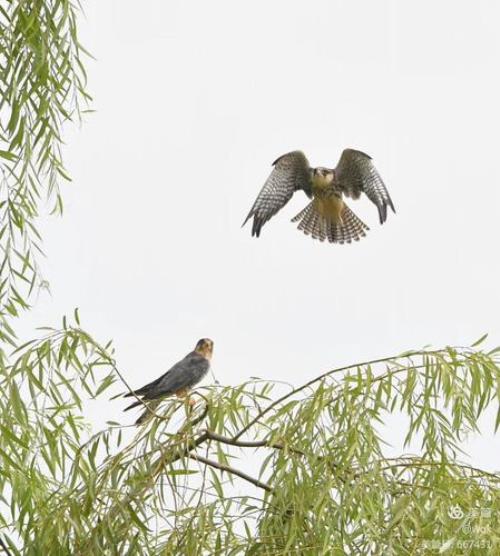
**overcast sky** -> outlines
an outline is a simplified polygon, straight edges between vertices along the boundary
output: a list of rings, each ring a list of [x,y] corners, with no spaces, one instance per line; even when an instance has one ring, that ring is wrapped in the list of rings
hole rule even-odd
[[[85,1],[86,18],[80,21],[83,42],[98,60],[87,64],[96,113],[89,116],[81,130],[68,130],[65,157],[74,183],[65,187],[65,217],[44,222],[46,260],[44,267],[53,296],[42,295],[24,326],[55,324],[78,305],[85,328],[102,341],[114,338],[119,366],[134,387],[155,378],[194,347],[197,338],[208,336],[215,341],[214,370],[221,384],[237,383],[252,375],[301,383],[334,366],[397,353],[426,345],[467,344],[489,331],[492,345],[500,344],[499,302],[500,262],[498,251],[500,89],[498,76],[500,7],[496,1],[252,1],[100,1]],[[356,147],[370,154],[388,187],[398,212],[380,227],[375,207],[366,198],[350,205],[371,229],[365,240],[350,246],[322,244],[300,233],[289,220],[308,202],[300,193],[264,228],[260,239],[251,238],[249,227],[239,228],[277,157],[292,149],[303,149],[312,164],[334,167],[343,148]],[[475,441],[477,462],[494,465],[493,444],[486,439]],[[122,402],[102,403],[96,412],[104,419],[132,420],[121,415]]]

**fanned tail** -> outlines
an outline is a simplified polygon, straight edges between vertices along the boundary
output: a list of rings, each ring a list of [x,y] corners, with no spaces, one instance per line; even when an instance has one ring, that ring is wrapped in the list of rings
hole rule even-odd
[[[353,240],[358,241],[366,235],[366,231],[370,228],[359,219],[345,203],[343,207],[341,217],[341,222],[335,222],[322,216],[316,209],[313,201],[292,219],[292,222],[299,222],[298,229],[303,231],[306,235],[310,235],[315,239],[322,241],[326,239],[331,243],[351,243]]]

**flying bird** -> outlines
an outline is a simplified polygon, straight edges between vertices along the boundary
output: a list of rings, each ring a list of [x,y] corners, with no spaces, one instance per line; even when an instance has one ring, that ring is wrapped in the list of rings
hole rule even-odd
[[[180,398],[186,398],[193,387],[203,379],[209,370],[213,349],[213,341],[209,339],[205,338],[199,340],[193,350],[164,374],[154,381],[134,391],[126,393],[124,397],[135,396],[141,398],[124,409],[126,411],[135,407],[146,404],[148,408],[144,411],[136,421],[136,425],[140,425],[146,421],[152,416],[152,412],[166,396],[175,395]]]
[[[298,229],[320,241],[327,239],[330,243],[349,243],[353,240],[357,241],[365,235],[369,227],[355,215],[345,202],[344,198],[358,199],[363,192],[377,207],[381,225],[386,221],[388,206],[395,212],[394,205],[386,188],[369,155],[355,149],[345,149],[335,169],[323,167],[312,168],[303,152],[295,151],[282,155],[273,164],[274,168],[265,183],[243,224],[253,217],[252,236],[259,237],[263,225],[281,209],[286,205],[296,191],[301,190],[312,200],[302,211],[293,218],[291,222],[298,222]]]

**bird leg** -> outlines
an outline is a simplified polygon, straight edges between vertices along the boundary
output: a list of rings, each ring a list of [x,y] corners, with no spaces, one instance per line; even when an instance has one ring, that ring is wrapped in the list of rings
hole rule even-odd
[[[186,409],[186,413],[189,414],[192,410],[195,404],[196,404],[196,400],[195,400],[189,397],[189,391],[188,387],[183,389],[176,392],[176,396],[179,398],[183,398],[184,400],[185,405]]]
[[[184,388],[175,392],[175,395],[179,398],[185,398],[188,396],[189,390],[188,388]]]

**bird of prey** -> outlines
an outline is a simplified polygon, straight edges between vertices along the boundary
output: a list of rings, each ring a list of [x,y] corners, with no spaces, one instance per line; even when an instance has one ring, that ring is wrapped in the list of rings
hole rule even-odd
[[[274,167],[243,224],[253,217],[252,236],[259,237],[263,225],[285,205],[296,191],[301,190],[312,200],[302,211],[293,218],[291,222],[299,222],[298,229],[320,241],[327,240],[331,243],[349,243],[353,240],[357,241],[366,235],[367,225],[358,218],[345,203],[344,198],[358,199],[363,192],[377,207],[381,225],[386,221],[388,206],[395,212],[394,206],[385,185],[375,167],[370,156],[358,150],[345,148],[335,169],[322,167],[312,168],[303,152],[295,151],[282,155],[273,163]]]
[[[135,407],[146,404],[147,408],[136,421],[136,425],[140,425],[148,420],[163,398],[173,395],[182,398],[186,398],[193,387],[205,377],[210,367],[210,362],[213,351],[213,341],[209,339],[205,338],[199,340],[193,350],[164,374],[157,379],[134,391],[125,394],[124,397],[135,396],[141,398],[124,409],[126,411]]]

